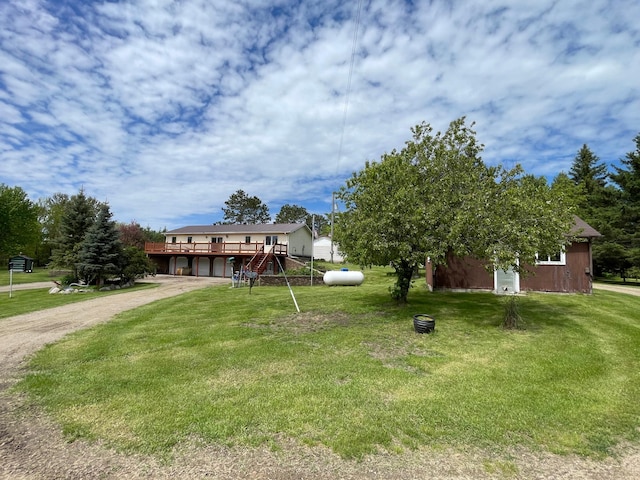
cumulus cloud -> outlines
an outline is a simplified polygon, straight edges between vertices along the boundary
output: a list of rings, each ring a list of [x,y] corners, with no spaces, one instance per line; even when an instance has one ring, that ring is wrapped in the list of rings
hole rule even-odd
[[[267,202],[274,216],[283,203],[295,203],[321,214],[329,211],[331,193],[366,162],[404,144],[412,126],[424,120],[441,130],[462,114],[475,123],[487,163],[522,164],[529,173],[551,176],[568,169],[578,149],[586,142],[602,160],[613,164],[630,149],[640,124],[640,32],[634,22],[640,15],[637,0],[552,1],[410,2],[403,0],[363,0],[353,65],[351,61],[358,2],[281,0],[153,1],[98,2],[38,0],[6,0],[0,7],[0,182],[21,186],[35,199],[59,192],[74,194],[82,187],[90,195],[109,202],[118,221],[133,220],[157,228],[218,221],[224,201],[238,188]]]

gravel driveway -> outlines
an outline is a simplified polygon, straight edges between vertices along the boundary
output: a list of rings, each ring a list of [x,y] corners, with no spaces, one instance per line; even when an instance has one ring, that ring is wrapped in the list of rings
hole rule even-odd
[[[81,441],[68,442],[63,437],[58,426],[42,411],[27,404],[24,399],[10,392],[9,388],[23,375],[26,357],[48,343],[56,341],[72,331],[108,321],[117,313],[161,299],[229,280],[207,278],[159,276],[152,280],[160,283],[159,288],[128,292],[0,320],[0,479],[174,479],[210,478],[225,480],[246,478],[255,479],[472,479],[482,478],[631,480],[640,478],[640,449],[636,446],[621,450],[619,457],[602,461],[532,452],[516,448],[506,457],[487,451],[452,452],[440,449],[426,449],[400,454],[379,453],[357,462],[342,460],[322,447],[309,448],[281,438],[282,450],[274,451],[268,448],[230,448],[202,445],[195,441],[180,446],[169,464],[152,457],[123,455],[96,443]]]
[[[640,296],[640,287],[627,286],[621,285],[608,284],[593,282],[593,288],[602,290],[611,291],[619,293],[623,293],[632,295],[636,296]]]

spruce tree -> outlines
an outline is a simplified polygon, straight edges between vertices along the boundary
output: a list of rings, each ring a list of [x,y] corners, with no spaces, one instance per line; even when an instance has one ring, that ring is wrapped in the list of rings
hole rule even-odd
[[[590,149],[585,143],[575,157],[571,168],[569,172],[569,177],[577,185],[581,186],[587,196],[593,196],[598,194],[606,185],[608,174],[606,165],[603,163],[598,163],[599,159]]]
[[[626,251],[627,267],[640,267],[640,133],[634,139],[636,147],[635,151],[630,152],[620,161],[624,167],[613,166],[616,172],[610,175],[612,180],[620,187],[619,213],[618,220],[615,225],[619,232],[618,243],[622,245]],[[622,269],[621,274],[624,278],[626,274],[626,269]]]
[[[89,229],[81,245],[79,256],[78,270],[81,276],[89,283],[95,282],[97,286],[101,286],[106,276],[116,274],[120,271],[120,265],[122,257],[122,245],[119,236],[119,231],[115,222],[111,220],[112,215],[107,204],[101,204],[96,221]]]
[[[79,260],[79,254],[82,243],[88,231],[95,221],[98,202],[94,199],[86,196],[83,189],[78,194],[71,197],[64,207],[65,209],[60,222],[58,237],[53,241],[54,245],[52,253],[52,263],[59,268],[72,270],[74,277],[78,278],[77,264]]]
[[[577,214],[604,236],[593,241],[593,258],[595,274],[599,276],[606,272],[618,274],[627,263],[618,253],[626,251],[619,243],[620,232],[616,225],[619,223],[619,190],[607,183],[609,175],[606,165],[599,162],[599,158],[585,144],[578,152],[569,171],[569,177],[575,184],[579,190]]]

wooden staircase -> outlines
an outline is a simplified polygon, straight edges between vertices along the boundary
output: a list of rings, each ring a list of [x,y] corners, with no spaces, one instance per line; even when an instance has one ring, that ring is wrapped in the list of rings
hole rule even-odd
[[[256,253],[247,264],[247,269],[256,273],[260,275],[265,271],[268,265],[269,261],[273,259],[273,253],[264,253],[264,246],[260,251],[256,252]]]

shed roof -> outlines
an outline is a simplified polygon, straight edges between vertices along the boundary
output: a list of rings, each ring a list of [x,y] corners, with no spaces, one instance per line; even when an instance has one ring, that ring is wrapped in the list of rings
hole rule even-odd
[[[10,258],[10,260],[21,258],[19,259],[32,260],[34,259],[32,258],[22,254],[18,254],[20,255],[15,255]]]
[[[165,235],[182,234],[275,234],[290,234],[302,228],[308,228],[305,223],[275,224],[235,224],[213,225],[205,225],[187,226],[165,232]]]
[[[577,216],[574,217],[575,224],[571,231],[571,234],[581,238],[586,238],[601,237],[602,235],[596,230],[588,224],[583,220]]]

